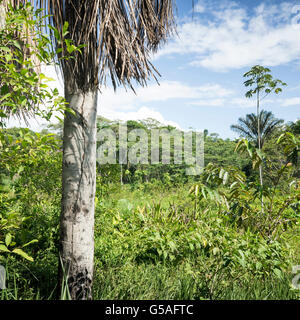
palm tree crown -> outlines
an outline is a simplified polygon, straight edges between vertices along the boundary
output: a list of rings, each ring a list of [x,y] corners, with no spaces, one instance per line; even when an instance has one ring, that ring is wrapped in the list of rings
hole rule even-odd
[[[240,135],[253,141],[255,141],[257,148],[258,146],[258,119],[256,114],[252,113],[251,114],[247,114],[245,118],[238,118],[238,124],[234,125],[231,125],[231,129],[236,132],[240,134]],[[269,112],[263,109],[259,114],[259,118],[261,138],[261,147],[263,147],[264,143],[285,120],[275,118],[272,112]]]
[[[108,75],[111,79],[114,89],[119,84],[132,86],[130,81],[135,80],[141,85],[145,85],[148,78],[157,72],[149,60],[149,53],[156,50],[162,42],[164,42],[173,30],[174,24],[173,10],[174,6],[174,0],[84,0],[30,0],[39,8],[43,8],[47,14],[51,15],[48,19],[49,25],[55,27],[59,34],[58,40],[52,29],[47,31],[52,35],[53,47],[61,51],[58,57],[64,55],[67,51],[65,40],[71,39],[75,46],[83,45],[82,53],[74,52],[74,59],[58,60],[65,82],[72,91],[79,89],[84,92],[95,88],[100,84],[105,83]],[[68,33],[64,30],[66,22],[68,26]]]

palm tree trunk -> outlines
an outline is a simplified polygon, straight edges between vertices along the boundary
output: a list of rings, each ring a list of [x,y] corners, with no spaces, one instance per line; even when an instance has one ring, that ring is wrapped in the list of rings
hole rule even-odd
[[[86,92],[70,93],[65,88],[65,96],[70,108],[76,113],[74,115],[67,112],[64,124],[63,151],[62,194],[62,203],[61,226],[60,253],[62,260],[64,269],[68,277],[68,284],[70,293],[72,299],[92,299],[92,293],[93,268],[94,244],[94,206],[96,179],[96,125],[97,103],[97,90]]]

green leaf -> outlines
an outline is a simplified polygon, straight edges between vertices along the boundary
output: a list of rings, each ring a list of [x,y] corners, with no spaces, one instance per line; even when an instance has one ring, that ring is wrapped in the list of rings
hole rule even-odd
[[[34,261],[32,257],[31,257],[21,249],[19,248],[15,248],[17,249],[12,250],[12,252],[17,254],[21,256],[27,260],[31,261],[32,262]]]
[[[261,270],[262,267],[262,263],[260,262],[256,262],[256,270]]]
[[[264,158],[262,151],[258,149],[256,149],[256,152],[258,156],[261,160]]]
[[[172,241],[169,241],[168,244],[172,251],[175,251],[177,247],[176,248],[176,244]]]
[[[54,27],[49,25],[49,28],[53,31],[54,35],[54,37],[55,37],[57,41],[61,41],[61,38],[58,30]]]
[[[67,50],[70,55],[74,50],[75,52],[76,48],[74,45],[67,45]]]
[[[7,235],[6,233],[5,242],[5,243],[8,248],[11,243],[12,237],[12,236],[9,232]]]
[[[4,101],[6,99],[11,96],[11,93],[8,93],[2,97],[0,97],[0,101]]]
[[[280,269],[276,268],[273,270],[273,271],[275,275],[279,278],[282,278],[282,273]]]
[[[63,37],[69,33],[68,30],[69,24],[66,20],[65,23],[64,22],[62,33]]]
[[[275,93],[278,94],[278,93],[283,91],[282,90],[281,88],[277,88],[276,90],[275,88]]]
[[[32,240],[29,242],[23,245],[22,248],[23,248],[33,243],[39,242],[37,241],[39,240],[35,239],[33,240]]]
[[[10,49],[6,47],[1,46],[0,49],[1,50],[5,51],[6,52],[10,52]]]
[[[18,48],[20,50],[22,50],[20,44],[17,40],[14,40],[13,42],[14,46]]]
[[[9,252],[11,251],[5,246],[6,245],[1,244],[0,245],[0,251]]]

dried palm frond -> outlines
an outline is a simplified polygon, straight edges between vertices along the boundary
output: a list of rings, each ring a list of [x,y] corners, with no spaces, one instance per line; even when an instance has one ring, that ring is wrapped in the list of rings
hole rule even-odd
[[[174,0],[85,0],[31,0],[39,8],[43,8],[50,15],[48,23],[57,29],[61,40],[57,39],[51,29],[53,45],[57,49],[62,49],[58,59],[65,54],[67,49],[64,39],[71,39],[75,46],[83,45],[82,53],[74,52],[74,59],[59,59],[61,69],[65,84],[71,90],[79,90],[86,91],[106,82],[107,76],[110,76],[114,89],[120,84],[132,86],[132,80],[136,80],[140,85],[145,85],[150,76],[155,76],[157,72],[149,60],[149,51],[155,51],[174,29],[174,18],[173,14]],[[69,33],[64,35],[64,27],[66,21],[69,26]]]

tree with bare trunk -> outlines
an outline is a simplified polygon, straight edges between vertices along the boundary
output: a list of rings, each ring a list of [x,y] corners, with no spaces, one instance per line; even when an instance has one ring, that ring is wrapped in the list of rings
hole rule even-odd
[[[278,93],[282,92],[281,86],[286,86],[286,83],[278,79],[274,79],[270,72],[270,69],[259,65],[255,65],[247,72],[242,76],[249,79],[243,82],[246,87],[252,87],[252,89],[248,90],[245,95],[248,99],[256,95],[256,107],[257,129],[257,138],[259,153],[262,148],[262,141],[261,122],[260,124],[261,118],[260,105],[262,100],[268,96],[271,92]],[[260,164],[259,169],[260,184],[263,188],[263,164]],[[262,213],[263,211],[263,197],[261,203]]]
[[[48,14],[46,30],[51,35],[53,51],[57,53],[56,60],[59,66],[59,70],[64,80],[65,98],[72,112],[66,112],[64,121],[63,148],[62,196],[60,254],[63,267],[67,275],[70,294],[72,299],[92,299],[92,292],[94,247],[94,203],[96,182],[96,119],[99,87],[107,83],[109,77],[115,90],[119,84],[133,88],[133,81],[144,86],[150,78],[155,77],[158,73],[150,61],[150,53],[158,49],[159,45],[164,42],[174,29],[174,0],[30,0],[36,9],[45,9],[41,14]],[[72,55],[72,59],[59,59],[67,53]],[[73,48],[81,47],[81,54]]]

